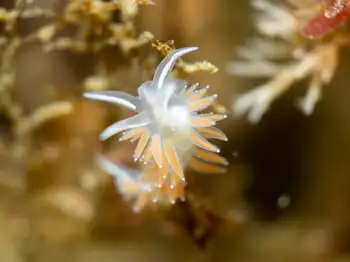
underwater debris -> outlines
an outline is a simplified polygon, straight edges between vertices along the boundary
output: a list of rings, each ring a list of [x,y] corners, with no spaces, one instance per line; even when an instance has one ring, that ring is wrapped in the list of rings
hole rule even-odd
[[[181,73],[190,74],[202,71],[203,72],[215,73],[218,72],[218,68],[214,65],[211,63],[207,61],[203,61],[192,63],[185,62],[185,61],[180,58],[177,61],[176,65],[176,69],[182,72],[178,72],[178,74]],[[154,47],[165,56],[175,50],[174,41],[161,41],[157,40],[152,43],[153,48]]]
[[[34,18],[50,18],[54,15],[53,11],[33,6],[28,6],[21,1],[18,1],[16,7],[12,9],[0,8],[0,23],[4,29],[0,34],[0,108],[8,118],[13,127],[13,142],[8,150],[16,158],[21,159],[24,153],[29,149],[28,144],[25,144],[26,138],[30,138],[31,131],[45,122],[57,117],[69,114],[73,110],[73,106],[68,102],[64,101],[60,102],[56,102],[42,107],[38,105],[38,109],[26,115],[20,102],[16,101],[14,96],[18,74],[15,61],[18,54],[19,49],[32,39],[22,35],[18,30],[19,21]]]
[[[153,5],[151,0],[131,0],[111,1],[89,0],[69,0],[58,9],[35,1],[14,1],[15,7],[11,9],[0,8],[0,22],[2,29],[0,36],[0,107],[10,119],[14,126],[13,130],[16,139],[28,135],[32,130],[51,118],[69,114],[73,109],[73,105],[68,101],[56,102],[43,106],[39,105],[33,113],[24,112],[21,103],[16,101],[13,95],[16,83],[18,77],[15,62],[16,57],[22,47],[27,48],[28,44],[38,46],[44,51],[48,52],[56,50],[69,50],[75,53],[92,53],[100,51],[109,46],[117,46],[126,54],[135,49],[150,42],[154,35],[148,32],[141,32],[139,36],[136,36],[132,18],[137,14],[138,5]],[[20,23],[33,20],[34,19],[44,19],[32,28],[31,24],[26,30],[19,30]],[[116,18],[119,11],[128,16],[127,20]],[[90,85],[95,85],[90,80],[94,77],[90,75],[86,77]]]
[[[119,121],[106,128],[100,135],[100,140],[105,140],[121,132],[125,131],[119,141],[125,140],[138,141],[134,154],[134,160],[145,164],[146,168],[139,176],[140,181],[133,179],[133,187],[144,193],[148,196],[138,200],[137,209],[141,208],[150,199],[155,202],[168,203],[173,203],[178,199],[184,199],[184,187],[186,183],[184,172],[186,165],[200,172],[219,173],[225,170],[220,166],[225,166],[229,163],[222,157],[217,155],[220,151],[218,147],[210,143],[207,139],[215,139],[227,141],[225,134],[215,127],[217,121],[224,120],[227,116],[223,114],[206,113],[200,114],[201,111],[207,109],[217,97],[216,95],[205,96],[209,88],[207,87],[197,90],[199,83],[188,86],[186,81],[173,78],[169,76],[177,60],[183,55],[199,49],[195,47],[175,49],[166,56],[156,69],[153,80],[143,83],[138,89],[138,97],[119,91],[111,91],[89,92],[83,93],[86,98],[118,104],[136,112],[135,116]]]
[[[269,108],[273,101],[283,94],[294,84],[304,78],[310,77],[310,83],[305,97],[298,100],[297,104],[306,116],[312,114],[317,102],[321,97],[321,90],[322,86],[329,84],[333,77],[338,65],[339,50],[343,46],[348,43],[343,32],[339,32],[328,39],[321,41],[315,41],[307,39],[301,37],[300,30],[310,19],[310,14],[306,15],[302,12],[295,10],[288,6],[268,0],[253,0],[253,4],[254,8],[260,11],[260,15],[256,17],[255,24],[258,30],[265,38],[256,38],[252,40],[244,47],[238,49],[238,55],[245,60],[232,62],[228,67],[228,71],[233,75],[249,77],[264,78],[271,78],[268,82],[244,94],[238,96],[234,101],[232,105],[232,112],[239,117],[247,114],[250,122],[257,123]]]
[[[48,207],[52,207],[56,208],[62,212],[68,214],[72,217],[75,217],[83,221],[89,221],[93,218],[94,214],[94,209],[90,199],[88,195],[83,190],[76,188],[72,187],[68,187],[58,186],[59,187],[48,188],[43,192],[36,196],[36,200],[39,203]]]
[[[44,25],[27,36],[24,40],[25,42],[37,40],[41,42],[45,51],[50,52],[57,50],[68,50],[85,53],[100,51],[109,46],[119,46],[124,53],[128,54],[131,50],[148,43],[153,39],[153,35],[149,32],[141,32],[139,36],[135,36],[135,29],[132,20],[137,14],[139,5],[150,5],[155,4],[149,0],[140,1],[132,0],[109,1],[93,0],[70,0],[64,7],[63,12],[56,12],[39,7],[33,3],[13,13],[5,12],[2,16],[0,11],[0,19],[5,20],[8,28],[13,28],[16,21],[20,18],[47,17],[50,18],[50,23]],[[72,30],[73,27],[74,33],[72,36],[63,34],[67,29]],[[117,21],[114,17],[118,11],[122,13],[122,18]]]
[[[138,6],[141,5],[155,5],[155,3],[153,1],[149,0],[115,0],[114,2],[117,4],[120,9],[122,13],[123,20],[127,21],[128,20],[135,17],[138,12]]]
[[[311,19],[303,29],[302,33],[305,37],[312,38],[321,38],[325,36],[348,21],[350,17],[350,0],[333,0],[328,6],[325,10],[323,10]]]
[[[18,124],[16,128],[16,133],[20,136],[22,136],[29,133],[36,128],[49,120],[68,115],[73,112],[73,104],[68,101],[57,101],[59,102],[54,102],[47,105],[42,106],[35,110],[28,116],[23,118]]]

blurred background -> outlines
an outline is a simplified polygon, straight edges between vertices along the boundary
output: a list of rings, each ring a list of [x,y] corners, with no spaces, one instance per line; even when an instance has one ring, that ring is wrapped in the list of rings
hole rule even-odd
[[[176,47],[199,46],[200,50],[187,56],[186,61],[208,60],[220,69],[217,73],[200,72],[189,75],[188,81],[211,85],[211,91],[219,95],[218,102],[229,109],[234,98],[257,85],[259,81],[235,77],[227,73],[227,64],[237,58],[235,49],[256,34],[253,23],[253,11],[249,0],[154,0],[155,5],[140,5],[148,1],[122,0],[117,7],[103,7],[108,1],[86,0],[47,0],[19,1],[2,0],[0,12],[1,31],[0,44],[1,65],[0,80],[0,262],[41,262],[192,261],[297,262],[350,261],[350,125],[348,75],[350,63],[348,50],[342,50],[339,67],[331,84],[325,87],[322,98],[311,117],[304,116],[295,106],[295,99],[305,93],[305,83],[301,82],[276,101],[258,124],[252,125],[245,119],[231,117],[219,124],[230,140],[220,145],[222,153],[231,163],[226,174],[210,175],[188,172],[188,201],[166,209],[146,209],[140,214],[133,213],[129,203],[123,200],[109,176],[96,167],[93,156],[100,152],[107,152],[117,162],[132,165],[132,146],[114,140],[102,143],[98,142],[98,135],[109,124],[128,115],[127,110],[108,104],[88,101],[82,98],[83,90],[119,89],[135,94],[138,86],[152,77],[152,71],[161,57],[156,49],[152,48],[152,40],[174,40]],[[155,38],[148,37],[145,31],[150,32]]]

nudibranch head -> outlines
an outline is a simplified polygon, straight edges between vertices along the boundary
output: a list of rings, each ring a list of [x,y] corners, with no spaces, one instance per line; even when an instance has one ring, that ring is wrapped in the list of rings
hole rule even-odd
[[[184,169],[185,165],[194,157],[206,162],[217,164],[227,163],[215,154],[219,152],[218,147],[210,143],[207,139],[227,140],[226,136],[219,129],[215,128],[216,122],[225,119],[226,115],[210,113],[200,113],[211,105],[217,97],[217,94],[206,96],[209,87],[200,88],[198,83],[188,86],[186,81],[170,77],[169,75],[177,60],[183,55],[195,51],[198,47],[188,47],[175,50],[165,57],[156,69],[153,80],[143,83],[138,89],[138,97],[119,91],[88,92],[83,95],[88,98],[118,104],[136,112],[136,115],[117,122],[106,128],[100,135],[100,140],[105,140],[116,134],[124,131],[120,141],[129,140],[134,141],[138,140],[134,155],[135,160],[153,163],[159,169],[158,174],[165,179],[159,179],[155,182],[158,188],[167,185],[174,190],[180,183],[185,184]],[[190,162],[193,168],[199,170],[203,165]]]

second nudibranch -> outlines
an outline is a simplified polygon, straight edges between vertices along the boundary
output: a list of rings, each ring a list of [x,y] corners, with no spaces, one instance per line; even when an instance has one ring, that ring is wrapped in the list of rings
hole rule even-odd
[[[118,104],[136,112],[136,115],[117,122],[106,128],[100,135],[100,140],[105,140],[116,134],[124,131],[120,140],[138,141],[134,154],[134,158],[143,162],[152,162],[160,170],[167,170],[159,175],[159,179],[155,182],[157,187],[161,188],[166,183],[171,188],[176,188],[178,183],[185,184],[184,167],[189,166],[200,172],[222,172],[220,165],[227,165],[227,161],[218,155],[221,150],[206,139],[215,139],[227,141],[225,134],[215,127],[217,121],[225,119],[227,115],[211,113],[199,113],[211,106],[218,95],[206,96],[209,86],[199,89],[199,83],[188,86],[186,81],[169,77],[177,59],[183,55],[198,49],[197,47],[188,47],[175,50],[165,57],[156,69],[153,80],[144,82],[138,89],[138,98],[125,92],[113,91],[88,92],[84,94],[86,98]]]

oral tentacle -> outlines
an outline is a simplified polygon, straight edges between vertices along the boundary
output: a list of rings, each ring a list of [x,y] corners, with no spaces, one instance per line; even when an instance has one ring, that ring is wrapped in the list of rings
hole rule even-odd
[[[198,47],[187,47],[185,48],[181,48],[174,51],[167,55],[158,66],[155,72],[153,82],[156,85],[157,89],[162,89],[165,80],[173,68],[176,61],[178,59],[182,56],[188,53],[195,51],[199,49]]]
[[[136,112],[138,105],[139,107],[139,99],[136,97],[124,92],[118,91],[101,91],[97,92],[87,92],[83,94],[83,96],[89,99],[117,104],[132,110]]]

